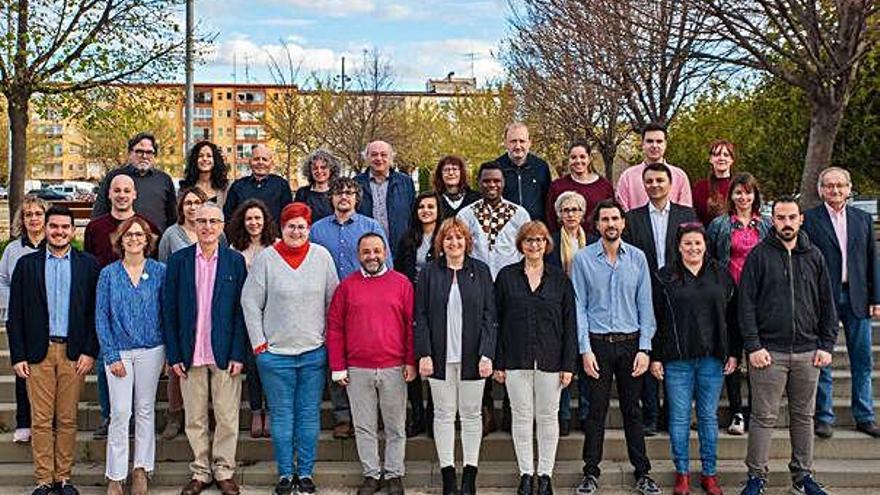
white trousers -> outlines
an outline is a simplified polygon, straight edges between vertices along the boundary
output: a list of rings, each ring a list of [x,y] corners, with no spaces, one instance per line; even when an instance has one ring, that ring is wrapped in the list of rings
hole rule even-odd
[[[127,477],[129,458],[129,423],[133,412],[135,416],[134,468],[142,468],[148,473],[153,472],[155,456],[155,405],[159,378],[165,362],[165,350],[164,345],[151,348],[120,351],[120,357],[126,371],[125,377],[117,377],[111,373],[109,365],[105,365],[111,409],[111,419],[108,431],[105,474],[108,479],[121,482]]]
[[[561,391],[560,376],[558,372],[545,372],[538,370],[506,370],[506,383],[512,411],[512,436],[520,474],[534,475],[533,440],[533,424],[537,423],[538,459],[537,474],[552,476],[556,454],[559,435],[558,410]]]
[[[454,465],[455,421],[457,411],[461,420],[461,437],[464,465],[477,467],[482,437],[482,428],[481,405],[485,380],[460,380],[461,363],[446,364],[445,380],[429,378],[428,381],[431,389],[434,405],[434,439],[439,462],[441,468]]]

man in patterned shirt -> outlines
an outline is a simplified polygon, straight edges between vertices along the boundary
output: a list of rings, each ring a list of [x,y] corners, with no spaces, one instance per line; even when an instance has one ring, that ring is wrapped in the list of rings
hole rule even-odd
[[[504,266],[518,262],[522,257],[516,246],[517,233],[523,225],[531,220],[528,211],[523,207],[504,199],[501,194],[504,189],[504,176],[500,165],[496,162],[486,162],[479,167],[478,178],[482,198],[461,210],[457,215],[467,225],[473,236],[474,242],[472,256],[488,265],[493,279]],[[483,421],[483,435],[495,430],[494,405],[491,393],[492,384],[490,380],[484,392],[482,413]],[[502,429],[509,432],[511,418],[509,400],[505,390],[503,407],[504,415],[502,423]]]

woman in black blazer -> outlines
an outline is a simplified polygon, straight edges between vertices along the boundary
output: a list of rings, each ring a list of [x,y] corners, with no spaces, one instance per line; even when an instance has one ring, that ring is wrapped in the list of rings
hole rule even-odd
[[[456,217],[444,221],[437,233],[435,243],[438,259],[427,264],[420,273],[416,287],[414,340],[420,375],[428,378],[434,400],[434,435],[443,481],[443,495],[457,494],[454,460],[455,417],[457,411],[461,419],[461,432],[464,467],[462,478],[461,495],[476,494],[475,484],[482,433],[481,402],[486,378],[491,376],[496,344],[496,326],[493,283],[488,266],[468,255],[473,247],[473,239],[467,226]]]

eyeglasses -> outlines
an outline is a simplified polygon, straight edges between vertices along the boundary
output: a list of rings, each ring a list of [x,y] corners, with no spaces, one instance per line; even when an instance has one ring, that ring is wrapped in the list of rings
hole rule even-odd
[[[569,208],[562,208],[562,213],[565,214],[569,214],[578,213],[584,210],[578,207],[571,207]]]
[[[204,218],[199,218],[195,220],[196,224],[202,226],[209,225],[213,227],[224,223],[224,220],[217,218],[212,218],[208,219]]]
[[[288,230],[295,231],[306,231],[310,228],[309,227],[308,225],[286,225],[284,228]]]
[[[186,207],[193,206],[199,206],[203,204],[204,203],[200,200],[192,200],[188,201],[184,201],[183,205]]]
[[[442,170],[442,174],[447,175],[459,174],[460,172],[459,168],[457,167],[444,167]]]
[[[837,189],[844,189],[851,186],[847,183],[825,183],[821,186],[825,189],[830,189],[828,190]]]
[[[155,154],[155,150],[150,150],[136,149],[132,151],[135,155],[143,157],[148,157],[156,155]]]
[[[538,245],[542,245],[546,243],[547,239],[543,237],[528,237],[524,239],[524,243],[529,244]]]
[[[142,239],[146,237],[146,236],[145,232],[125,232],[122,237],[127,240],[136,239]]]
[[[354,196],[357,194],[356,191],[346,190],[342,191],[338,191],[331,194],[341,196]]]

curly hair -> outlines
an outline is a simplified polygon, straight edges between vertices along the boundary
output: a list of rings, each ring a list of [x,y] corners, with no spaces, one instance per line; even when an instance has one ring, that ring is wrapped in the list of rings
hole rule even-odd
[[[340,176],[342,170],[339,159],[329,151],[323,148],[318,148],[301,161],[300,166],[300,172],[307,180],[310,186],[314,186],[315,182],[312,174],[311,167],[316,161],[323,161],[329,168],[330,172],[329,183]]]
[[[210,141],[201,141],[193,145],[188,155],[184,173],[184,178],[180,182],[181,188],[196,186],[199,177],[198,160],[200,151],[204,147],[209,147],[212,152],[214,165],[211,170],[211,175],[210,179],[212,188],[219,190],[224,190],[229,183],[228,174],[228,168],[219,147]]]
[[[243,251],[249,247],[251,242],[250,235],[246,229],[245,222],[247,211],[253,208],[259,209],[263,215],[263,227],[260,237],[260,244],[263,246],[269,246],[280,236],[276,222],[269,211],[265,203],[258,199],[248,199],[238,206],[226,227],[226,237],[232,247],[239,251]]]
[[[434,189],[437,193],[442,193],[446,191],[446,186],[443,177],[443,168],[447,165],[458,167],[460,175],[459,186],[461,190],[466,192],[470,190],[467,166],[461,157],[453,155],[448,155],[441,158],[435,168],[432,181]]]

